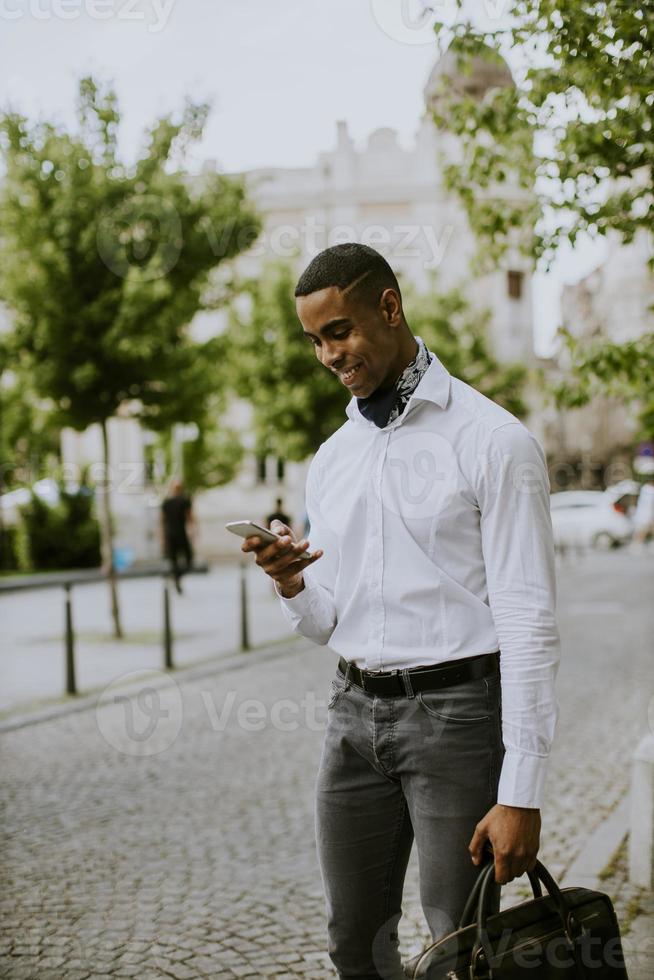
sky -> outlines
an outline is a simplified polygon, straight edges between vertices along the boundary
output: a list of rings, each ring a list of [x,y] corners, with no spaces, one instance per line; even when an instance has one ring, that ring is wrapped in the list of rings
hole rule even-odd
[[[188,166],[199,170],[204,159],[214,159],[225,172],[268,166],[309,166],[319,153],[334,147],[336,120],[345,120],[355,141],[362,142],[379,126],[395,128],[403,145],[410,146],[423,110],[423,87],[438,54],[431,27],[432,19],[452,20],[455,0],[429,0],[434,13],[422,16],[423,0],[0,0],[0,107],[12,107],[33,119],[42,116],[73,126],[77,80],[89,72],[115,84],[122,112],[120,148],[126,160],[137,154],[145,130],[157,116],[180,110],[186,97],[213,104],[203,141],[195,147]],[[586,244],[574,253],[566,250],[549,276],[537,275],[534,282],[537,348],[546,354],[559,319],[558,298],[562,282],[574,282],[597,266],[604,255],[602,247]],[[495,29],[505,23],[509,0],[469,0],[477,22]]]

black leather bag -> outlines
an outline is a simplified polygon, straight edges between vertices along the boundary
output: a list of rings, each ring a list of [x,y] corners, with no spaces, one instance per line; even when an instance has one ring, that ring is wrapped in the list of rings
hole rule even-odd
[[[459,929],[426,948],[405,967],[405,977],[416,980],[573,980],[627,980],[618,922],[610,899],[606,894],[581,887],[560,888],[540,861],[529,875],[534,898],[503,911],[487,915],[494,877],[493,859],[479,874],[462,915]],[[548,894],[542,894],[541,881]]]

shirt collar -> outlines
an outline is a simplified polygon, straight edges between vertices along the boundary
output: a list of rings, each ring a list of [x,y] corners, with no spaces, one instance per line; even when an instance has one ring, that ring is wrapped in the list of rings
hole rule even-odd
[[[431,362],[411,396],[404,412],[392,425],[401,423],[408,411],[410,404],[415,401],[430,401],[443,409],[447,406],[449,399],[451,376],[437,356],[431,352]],[[358,409],[357,398],[353,395],[346,407],[346,414],[353,421],[365,423],[374,427],[374,423],[365,418]]]

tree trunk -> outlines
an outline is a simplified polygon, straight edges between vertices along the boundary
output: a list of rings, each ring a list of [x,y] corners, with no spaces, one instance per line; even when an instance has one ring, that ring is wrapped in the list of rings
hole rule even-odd
[[[102,567],[108,577],[111,615],[113,623],[114,636],[117,640],[123,638],[113,557],[113,527],[110,496],[109,455],[107,420],[103,419],[101,423],[103,448],[103,472],[101,484],[102,488],[101,537]]]

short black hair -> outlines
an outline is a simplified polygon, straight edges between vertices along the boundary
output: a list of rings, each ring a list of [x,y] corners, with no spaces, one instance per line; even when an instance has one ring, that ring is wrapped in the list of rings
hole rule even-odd
[[[316,255],[302,274],[295,289],[295,297],[303,297],[326,288],[335,287],[343,291],[360,284],[365,300],[375,303],[385,288],[393,288],[401,298],[400,288],[395,274],[386,259],[372,247],[357,243],[345,243],[328,248]]]

